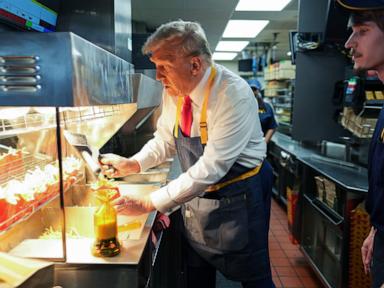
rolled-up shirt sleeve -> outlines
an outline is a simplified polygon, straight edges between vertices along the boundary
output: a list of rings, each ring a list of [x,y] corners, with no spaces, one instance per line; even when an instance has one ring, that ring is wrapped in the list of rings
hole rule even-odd
[[[173,135],[173,130],[175,110],[172,103],[167,103],[168,105],[163,104],[165,103],[175,101],[172,99],[168,99],[163,92],[162,108],[162,112],[158,120],[157,125],[157,129],[154,134],[154,138],[148,141],[138,153],[131,157],[132,159],[137,160],[141,168],[141,171],[144,171],[150,168],[158,165],[164,162],[168,158],[173,157],[176,153],[174,140]]]

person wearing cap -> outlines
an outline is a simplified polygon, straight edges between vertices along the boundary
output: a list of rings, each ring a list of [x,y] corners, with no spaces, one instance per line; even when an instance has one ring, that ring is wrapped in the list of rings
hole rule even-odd
[[[369,214],[372,226],[370,233],[365,240],[361,249],[362,253],[362,259],[366,273],[371,272],[373,282],[372,287],[381,287],[384,282],[384,110],[382,109],[379,116],[371,142],[368,157],[368,175],[369,185],[368,194],[366,200],[366,207]],[[351,11],[350,23],[352,26],[352,33],[344,46],[351,50],[352,59],[354,63],[354,69],[366,71],[371,70],[375,71],[379,79],[384,83],[384,0],[338,0],[339,4]]]
[[[252,79],[254,80],[250,81],[250,86],[257,100],[258,104],[259,119],[260,119],[262,129],[264,136],[265,142],[268,143],[272,137],[278,125],[277,124],[272,106],[268,103],[264,101],[261,93],[261,86],[260,82],[256,79]]]
[[[161,25],[147,40],[143,47],[143,51],[156,66],[156,77],[163,85],[162,111],[154,137],[136,154],[129,158],[124,158],[114,154],[103,155],[102,160],[104,173],[111,177],[121,177],[128,174],[137,173],[160,164],[177,153],[181,165],[182,175],[148,196],[122,197],[115,202],[118,211],[128,215],[133,215],[157,210],[163,213],[170,212],[180,205],[183,222],[182,232],[185,242],[184,259],[186,284],[181,287],[215,288],[216,269],[227,278],[242,283],[243,287],[252,288],[275,287],[272,280],[268,248],[268,236],[272,187],[272,170],[266,159],[266,146],[261,128],[260,121],[255,121],[254,115],[257,110],[257,102],[247,82],[224,67],[214,63],[204,31],[198,23],[179,20]]]

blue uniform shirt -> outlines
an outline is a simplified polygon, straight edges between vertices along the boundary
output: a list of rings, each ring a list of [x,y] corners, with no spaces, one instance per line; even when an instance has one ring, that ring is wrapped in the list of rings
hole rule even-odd
[[[368,195],[366,201],[366,208],[371,217],[371,224],[380,231],[384,233],[384,109],[382,109],[371,141],[368,159],[368,172],[369,186]]]
[[[265,102],[264,101],[265,110],[264,110],[259,107],[259,116],[262,128],[262,129],[264,136],[266,132],[270,129],[274,129],[278,126],[277,125],[274,115],[273,110],[270,104]]]

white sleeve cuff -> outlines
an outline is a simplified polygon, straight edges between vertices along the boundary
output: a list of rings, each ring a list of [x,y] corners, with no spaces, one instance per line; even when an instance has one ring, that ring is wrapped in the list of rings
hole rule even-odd
[[[172,200],[168,192],[168,185],[167,185],[150,194],[150,196],[152,203],[156,209],[157,210],[163,213],[171,212],[173,208],[174,208],[179,205],[179,204]]]
[[[132,156],[131,159],[136,160],[139,164],[140,168],[140,172],[144,172],[145,171],[153,166],[153,159],[152,159],[149,157],[147,157],[146,153],[144,153],[138,152],[138,153]]]

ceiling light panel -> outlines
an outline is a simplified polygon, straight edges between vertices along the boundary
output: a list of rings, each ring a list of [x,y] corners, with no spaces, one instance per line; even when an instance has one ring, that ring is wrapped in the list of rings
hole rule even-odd
[[[214,61],[215,60],[233,60],[237,55],[237,53],[225,52],[214,52],[212,57]]]
[[[220,41],[217,46],[215,50],[216,51],[232,51],[239,52],[243,50],[249,43],[249,41]]]
[[[255,38],[265,27],[269,22],[270,21],[264,20],[229,20],[223,34],[224,39],[225,38]]]
[[[247,0],[240,0],[235,10],[238,11],[280,11],[284,9],[291,0],[271,0],[267,1]]]

